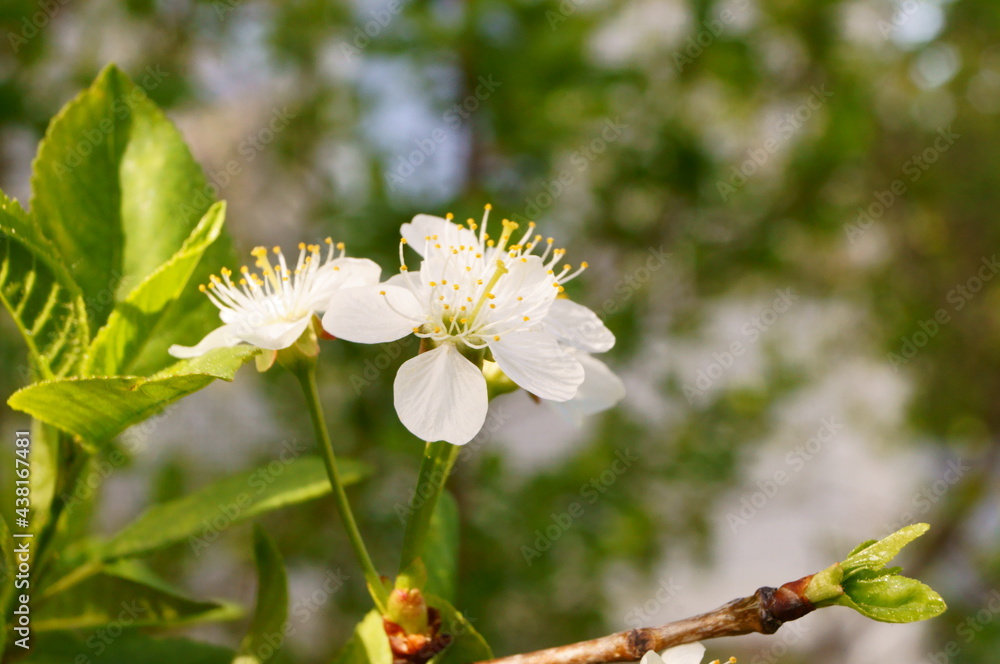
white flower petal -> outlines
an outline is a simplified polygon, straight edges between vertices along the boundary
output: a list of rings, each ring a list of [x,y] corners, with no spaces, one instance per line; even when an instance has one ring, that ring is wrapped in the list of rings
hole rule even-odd
[[[588,416],[607,410],[623,399],[625,395],[625,386],[619,377],[611,371],[607,365],[585,353],[580,352],[574,354],[584,369],[585,377],[576,394],[572,399],[564,402],[547,401],[546,403],[564,418],[578,425]]]
[[[188,359],[200,356],[211,350],[238,345],[242,340],[233,333],[233,326],[224,325],[209,333],[197,344],[192,347],[173,345],[167,351],[172,356],[181,359]]]
[[[394,400],[397,413],[401,421],[413,434],[426,441],[442,441],[461,446],[477,435],[485,421],[488,405],[486,381],[481,371],[458,351],[453,344],[447,343],[410,359],[401,366],[394,381]]]
[[[643,656],[639,664],[664,664],[663,660],[659,654],[652,650],[648,650]]]
[[[674,647],[667,650],[661,654],[664,664],[700,664],[703,658],[706,649],[700,642],[696,642]]]
[[[559,340],[575,348],[593,353],[607,352],[614,346],[615,338],[613,334],[591,309],[564,298],[559,298],[552,303],[543,322],[544,328]]]
[[[328,303],[322,320],[323,326],[333,336],[352,342],[363,343],[383,343],[401,338],[412,332],[412,328],[422,323],[422,310],[412,294],[407,288],[385,284],[345,289],[335,292]]]
[[[428,242],[427,238],[437,236],[436,243],[440,244],[445,248],[452,246],[469,246],[478,244],[478,238],[475,233],[465,227],[461,228],[456,224],[443,218],[424,214],[417,214],[410,223],[404,223],[401,227],[401,235],[416,252],[425,257],[425,247]]]
[[[291,321],[279,321],[257,326],[248,326],[241,330],[239,322],[229,327],[244,341],[260,348],[270,350],[281,350],[289,347],[295,343],[308,326],[312,318],[311,312],[298,319]]]
[[[375,285],[379,283],[381,272],[381,267],[372,260],[347,257],[341,257],[324,264],[317,272],[314,277],[307,306],[319,313],[323,312],[334,292],[341,289]]]
[[[499,340],[490,337],[487,342],[501,370],[520,387],[541,398],[556,401],[567,401],[575,395],[584,378],[584,370],[579,361],[568,352],[549,334],[536,330],[520,332],[514,332],[501,335]]]

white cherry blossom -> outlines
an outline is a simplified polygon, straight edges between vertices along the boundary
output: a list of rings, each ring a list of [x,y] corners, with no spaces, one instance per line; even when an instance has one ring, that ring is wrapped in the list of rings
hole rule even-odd
[[[535,234],[533,222],[524,227],[504,219],[500,236],[493,239],[487,232],[489,205],[481,223],[456,224],[449,218],[420,215],[401,227],[400,273],[380,285],[340,290],[331,299],[322,323],[328,332],[340,338],[361,343],[390,342],[412,333],[423,340],[424,351],[401,366],[394,385],[396,411],[406,428],[423,439],[465,444],[477,434],[485,420],[488,402],[486,381],[477,363],[485,352],[514,383],[540,398],[562,403],[574,399],[585,380],[585,365],[573,348],[592,354],[610,350],[615,338],[591,309],[559,297],[565,284],[588,266],[584,262],[576,268],[561,262],[566,251],[554,247],[554,239]],[[419,270],[410,271],[405,262],[404,247],[411,246],[422,258]]]
[[[266,248],[258,247],[252,251],[259,274],[244,266],[235,281],[231,269],[221,269],[221,277],[213,275],[208,284],[199,287],[219,309],[223,325],[211,332],[193,347],[173,345],[168,352],[179,359],[197,357],[213,349],[247,343],[263,349],[275,351],[287,348],[296,342],[306,329],[314,315],[323,313],[332,295],[339,289],[378,284],[381,268],[371,260],[346,257],[343,243],[334,244],[329,237],[326,241],[328,248],[325,261],[318,245],[299,244],[299,256],[294,267],[290,268],[279,247],[272,249],[275,261],[273,265]]]

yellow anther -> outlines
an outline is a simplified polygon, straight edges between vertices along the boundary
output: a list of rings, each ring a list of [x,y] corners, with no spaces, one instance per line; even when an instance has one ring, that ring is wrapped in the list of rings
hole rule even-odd
[[[466,324],[468,321],[468,319],[464,317],[460,319],[460,323],[462,324]],[[464,309],[464,308],[465,307],[461,308]]]
[[[454,219],[454,214],[450,212],[448,212],[445,217],[446,219],[450,221]]]
[[[442,248],[440,244],[438,243],[439,244],[435,244],[435,248],[439,249]]]
[[[494,341],[498,341],[500,340],[500,336],[498,335],[494,335],[493,339]]]
[[[441,283],[443,284],[441,285],[447,285],[447,280],[443,279]]]
[[[566,270],[570,270],[571,269],[571,265],[569,264],[564,264],[563,268]]]
[[[589,267],[589,263],[585,261],[584,260],[581,264],[581,268],[584,269],[588,268]]]
[[[325,243],[329,245],[329,244],[333,244],[333,242],[332,237],[326,237],[324,240]]]
[[[530,317],[528,316],[524,316],[523,319],[526,322],[530,320]]]
[[[459,284],[454,284],[453,286],[454,290],[458,291],[460,288]]]
[[[407,272],[408,270],[407,266],[405,265],[401,265],[400,268],[400,272]]]
[[[407,242],[406,238],[401,238],[400,243],[406,246]]]
[[[485,210],[490,210],[492,209],[492,205],[488,203],[484,206]]]
[[[337,250],[341,250],[345,249],[345,245],[346,246],[344,242],[338,242],[336,245]]]
[[[430,281],[428,286],[435,287],[437,286],[437,282],[433,281]]]
[[[242,286],[246,286],[247,285],[247,281],[245,278],[241,278],[238,283]]]
[[[552,237],[548,237],[546,240],[547,243],[551,245],[552,244],[554,243],[554,238]]]
[[[560,285],[558,282],[553,282],[552,286],[557,288],[561,286]]]
[[[412,330],[415,333],[419,333],[420,329],[419,327],[413,327]]]
[[[279,246],[275,246],[272,248],[272,252],[277,255],[281,253],[281,249]]]
[[[207,290],[207,286],[203,284],[202,284],[198,286],[200,292],[205,293]]]
[[[441,329],[440,327],[435,327],[434,329],[434,333],[436,334],[440,334],[442,330]]]
[[[471,271],[472,269],[472,267],[470,266],[466,266],[466,271]]]
[[[520,259],[522,263],[526,263],[527,262],[527,258],[525,257],[523,257]]]
[[[306,249],[306,245],[304,242],[300,242],[298,245],[299,250],[301,251]]]
[[[495,309],[496,307],[496,305],[491,303],[489,306],[491,309]]]
[[[386,291],[382,290],[380,290],[379,294],[384,296],[385,294],[386,296]]]
[[[466,301],[471,303],[473,301],[471,297],[467,297],[466,300]]]
[[[444,297],[443,295],[438,297],[439,301],[443,301],[445,299],[445,295]]]

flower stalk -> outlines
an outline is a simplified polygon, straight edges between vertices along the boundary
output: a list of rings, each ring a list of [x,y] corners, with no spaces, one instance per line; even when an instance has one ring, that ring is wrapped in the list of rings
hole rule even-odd
[[[437,502],[457,459],[460,447],[441,441],[426,443],[416,488],[411,500],[409,515],[406,525],[400,565],[400,573],[406,573],[417,560],[422,556],[424,545]]]
[[[320,403],[314,363],[302,362],[289,367],[300,383],[332,487],[338,512],[343,522],[356,557],[363,571],[368,588],[376,607],[380,612],[385,613],[388,602],[389,594],[371,559],[356,522],[341,479],[335,454]]]

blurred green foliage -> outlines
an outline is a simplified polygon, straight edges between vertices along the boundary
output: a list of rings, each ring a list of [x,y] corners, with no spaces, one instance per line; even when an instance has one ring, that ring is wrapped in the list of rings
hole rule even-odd
[[[392,270],[399,224],[418,211],[475,216],[487,200],[502,216],[538,218],[541,229],[595,266],[570,288],[575,298],[604,312],[619,341],[609,360],[653,393],[589,423],[583,442],[556,463],[527,474],[492,437],[465,452],[453,484],[464,527],[457,605],[499,654],[581,639],[626,626],[609,601],[609,577],[626,567],[657,583],[663,554],[682,551],[707,562],[719,556],[712,537],[722,495],[741,485],[744,470],[798,396],[838,366],[861,357],[884,372],[913,345],[916,356],[897,362],[908,414],[891,443],[941,461],[959,454],[977,468],[924,517],[936,526],[923,544],[951,611],[933,626],[928,653],[961,636],[961,623],[984,608],[999,584],[996,481],[1000,439],[1000,290],[990,281],[974,293],[971,281],[1000,244],[1000,150],[1000,5],[990,0],[739,2],[611,0],[488,0],[331,3],[326,1],[5,0],[0,15],[0,189],[24,199],[29,158],[50,117],[111,60],[140,82],[148,66],[170,74],[147,92],[176,121],[230,210],[228,227],[241,247],[332,235]],[[322,357],[326,400],[341,450],[373,464],[385,478],[355,494],[377,564],[389,570],[401,542],[393,504],[407,499],[421,450],[390,413],[392,365],[357,394],[350,385],[385,349],[327,342]],[[710,351],[725,352],[729,342],[705,343],[720,304],[770,302],[775,290],[791,287],[808,307],[847,307],[851,320],[805,353],[764,333],[754,381],[721,382],[691,404],[683,391],[694,375],[669,357],[701,339]],[[266,519],[291,571],[329,565],[331,546],[348,568],[348,548],[328,505],[321,501]],[[530,567],[521,553],[626,446],[641,460]],[[323,629],[292,643],[295,661],[324,663],[367,608],[359,573],[327,610]],[[308,423],[289,376],[242,372],[237,381],[259,381],[284,436],[310,439]],[[192,457],[176,451],[156,457],[150,499],[172,499],[212,480]],[[0,393],[22,386],[23,351],[7,319],[0,321]],[[990,620],[953,662],[987,662],[1000,648],[998,620]],[[193,573],[205,560],[166,553],[156,560],[167,579]],[[252,579],[247,529],[225,561]],[[639,279],[651,248],[671,254],[665,266]],[[280,109],[294,116],[281,131],[263,132]],[[828,642],[807,661],[840,661]],[[400,184],[387,177],[408,162],[414,172]],[[823,340],[823,317],[799,334]],[[500,83],[493,93],[476,95],[482,77]],[[945,149],[934,143],[950,127],[957,136]],[[254,449],[247,463],[268,461],[267,449]],[[455,104],[478,107],[456,123]],[[949,321],[931,325],[940,309]]]

